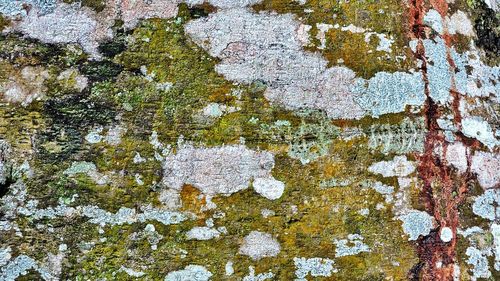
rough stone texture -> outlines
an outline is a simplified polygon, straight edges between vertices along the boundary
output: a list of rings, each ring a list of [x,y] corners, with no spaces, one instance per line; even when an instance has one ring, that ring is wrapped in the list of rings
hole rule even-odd
[[[0,280],[256,280],[500,280],[500,158],[499,94],[500,88],[498,1],[435,0],[431,1],[193,0],[0,0]]]

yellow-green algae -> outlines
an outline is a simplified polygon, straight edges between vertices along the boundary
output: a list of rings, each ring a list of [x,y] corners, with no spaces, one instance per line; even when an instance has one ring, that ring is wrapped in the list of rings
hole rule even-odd
[[[382,195],[361,185],[364,180],[379,181],[399,189],[397,178],[384,178],[368,173],[366,169],[373,162],[392,159],[394,152],[385,153],[369,147],[367,135],[348,139],[341,138],[341,130],[355,126],[367,134],[373,125],[400,125],[406,116],[416,119],[410,111],[382,116],[378,119],[367,117],[357,121],[327,120],[321,112],[296,113],[273,106],[262,96],[266,87],[256,82],[248,86],[234,85],[215,72],[216,59],[212,58],[185,35],[183,25],[191,19],[213,11],[208,5],[192,9],[181,3],[178,17],[170,20],[153,19],[144,21],[127,35],[114,39],[126,45],[123,51],[119,48],[107,55],[101,67],[93,62],[76,46],[50,46],[12,35],[1,37],[0,54],[10,54],[9,59],[1,61],[0,79],[6,79],[21,66],[44,64],[50,71],[45,99],[24,107],[0,103],[0,137],[13,145],[16,154],[27,156],[34,171],[32,178],[24,177],[29,192],[41,201],[40,207],[55,206],[60,198],[69,202],[74,194],[79,195],[75,204],[93,204],[111,212],[123,207],[133,208],[146,202],[160,207],[157,196],[162,173],[161,162],[154,160],[134,164],[136,152],[146,159],[154,159],[156,151],[150,143],[150,136],[155,130],[160,141],[176,150],[179,137],[200,147],[244,143],[248,148],[269,150],[275,153],[274,177],[286,183],[285,194],[275,202],[260,197],[250,188],[227,197],[221,196],[212,199],[218,209],[201,211],[208,201],[194,186],[186,185],[181,189],[182,210],[196,215],[197,219],[169,226],[149,221],[163,237],[154,251],[146,239],[130,241],[130,235],[143,230],[147,223],[103,227],[103,233],[85,218],[59,218],[47,221],[74,251],[64,265],[61,277],[79,280],[106,278],[110,280],[127,280],[132,278],[119,270],[122,265],[146,272],[145,280],[162,280],[166,274],[192,264],[205,265],[214,275],[214,280],[236,280],[246,275],[250,266],[254,266],[257,273],[272,271],[277,280],[291,280],[295,277],[293,257],[320,257],[334,259],[338,271],[331,280],[405,280],[410,269],[418,262],[412,245],[407,242],[390,204],[385,204]],[[256,10],[274,10],[280,13],[293,13],[312,26],[310,51],[319,51],[333,66],[340,59],[360,76],[369,78],[379,71],[400,71],[412,68],[403,22],[404,13],[398,1],[308,1],[302,6],[295,1],[267,1],[252,7]],[[0,238],[0,242],[18,246],[18,250],[41,261],[47,252],[56,252],[60,240],[46,231],[37,229],[29,217],[15,219],[25,238],[12,235]],[[366,51],[376,48],[377,40],[366,43],[363,35],[332,29],[328,31],[325,50],[318,50],[316,23],[347,25],[352,24],[377,32],[394,35],[396,41],[390,54]],[[270,233],[281,243],[281,253],[275,258],[266,258],[257,262],[237,253],[242,238],[254,229]],[[214,219],[215,226],[226,226],[228,233],[210,241],[188,241],[184,234],[195,226],[204,226],[207,219],[221,211],[226,215]],[[334,239],[343,239],[350,234],[361,234],[371,251],[354,256],[335,258]],[[86,175],[68,176],[63,173],[74,161],[92,161],[100,173],[114,173],[112,182],[100,186]],[[81,94],[57,82],[56,76],[68,67],[75,67],[93,79]],[[85,141],[84,136],[101,125],[105,131],[116,125],[127,129],[116,146],[106,143],[91,144]],[[238,107],[236,112],[228,113],[214,120],[199,119],[199,111],[212,102]],[[313,143],[311,151],[317,153],[306,163],[290,156],[290,148],[302,142]],[[465,216],[463,226],[483,226],[487,223],[473,215],[469,201],[460,207]],[[321,182],[333,179],[350,180],[348,186],[321,188]],[[224,275],[224,266],[229,259],[234,264],[235,274],[229,277]],[[418,189],[411,187],[413,207],[419,207]],[[99,10],[102,1],[82,1],[83,4]],[[458,255],[463,256],[468,244],[459,242]],[[38,274],[31,272],[19,280],[39,279]],[[260,214],[264,208],[276,213],[266,218]],[[144,184],[140,185],[133,179],[136,173],[141,174]],[[305,125],[313,128],[311,133],[300,134]],[[367,216],[358,213],[364,207],[370,209]],[[86,242],[96,243],[83,252]],[[31,135],[37,135],[37,142],[31,143]],[[484,243],[491,243],[487,237],[480,236]],[[83,106],[88,103],[97,105],[89,109]],[[476,185],[473,194],[482,194]],[[386,208],[378,209],[378,204],[384,204]],[[463,266],[462,277],[468,274]]]
[[[233,85],[214,72],[215,61],[184,36],[182,24],[189,19],[181,11],[181,16],[173,20],[147,20],[132,33],[128,49],[111,59],[123,67],[124,71],[103,81],[93,81],[82,95],[85,99],[102,105],[110,114],[77,128],[79,135],[77,150],[65,150],[67,142],[60,129],[42,145],[45,155],[64,153],[64,157],[55,157],[56,162],[39,159],[32,163],[37,167],[35,177],[27,180],[30,190],[43,185],[47,191],[37,190],[55,204],[58,197],[69,198],[75,193],[79,194],[78,203],[92,203],[112,212],[122,206],[133,207],[142,202],[158,204],[154,184],[162,178],[160,162],[153,161],[137,164],[132,161],[136,152],[147,159],[154,157],[154,148],[149,144],[151,132],[156,131],[161,142],[175,146],[180,136],[199,145],[212,146],[240,142],[242,137],[248,147],[271,150],[277,153],[273,175],[286,183],[285,193],[280,200],[270,201],[257,195],[249,189],[227,197],[217,197],[212,199],[226,216],[215,220],[215,226],[225,226],[229,232],[218,239],[207,241],[186,241],[185,234],[191,227],[204,225],[204,220],[212,215],[214,211],[199,211],[205,202],[194,187],[184,187],[181,196],[184,210],[198,214],[198,220],[170,226],[154,223],[158,233],[166,237],[159,242],[157,251],[151,250],[147,241],[128,241],[129,234],[143,230],[145,224],[105,227],[102,235],[98,233],[96,225],[85,223],[85,219],[76,219],[71,223],[79,227],[62,227],[69,237],[64,241],[72,248],[86,242],[95,242],[94,246],[82,257],[70,256],[70,264],[77,265],[64,268],[63,276],[79,279],[88,278],[129,278],[118,269],[123,265],[135,266],[148,265],[143,271],[154,280],[161,279],[169,272],[190,264],[202,264],[214,273],[214,278],[231,280],[248,274],[248,266],[254,266],[257,273],[271,271],[281,280],[292,279],[294,275],[293,256],[335,258],[334,238],[342,238],[352,233],[361,234],[372,249],[370,253],[336,259],[336,267],[343,269],[335,277],[340,279],[371,280],[384,278],[403,279],[412,265],[416,262],[412,247],[403,240],[398,221],[393,220],[391,207],[378,211],[374,207],[384,199],[372,190],[362,190],[356,185],[341,188],[319,189],[319,182],[333,177],[359,179],[368,177],[362,166],[381,158],[372,156],[364,138],[348,141],[338,140],[338,133],[328,134],[325,140],[314,136],[311,141],[322,142],[323,152],[306,166],[286,154],[294,141],[294,133],[306,124],[338,128],[319,114],[299,115],[270,105],[263,97],[263,88],[257,84],[246,87]],[[283,249],[277,258],[267,258],[259,262],[253,262],[244,256],[236,254],[242,237],[252,230],[264,231],[276,235]],[[62,172],[77,160],[93,161],[100,173],[128,171],[109,184],[98,185],[85,175],[66,177]],[[114,124],[127,128],[119,144],[89,144],[82,138],[99,124],[108,128]],[[66,102],[58,102],[53,105],[55,110],[37,117],[44,126],[66,126],[55,119],[60,117],[79,120],[91,117],[79,117],[80,107]],[[193,114],[210,102],[236,105],[241,109],[208,123],[193,119]],[[52,83],[49,97],[62,96],[70,101],[71,96],[80,95]],[[236,274],[230,277],[223,277],[224,267],[228,260],[233,261]],[[286,121],[291,125],[285,131],[273,132],[270,125]],[[136,73],[144,65],[148,74],[154,73],[153,82],[149,82]],[[277,214],[266,219],[259,213],[263,208],[274,210]],[[171,83],[172,87],[167,90],[160,90],[152,83]],[[358,213],[360,204],[371,211],[366,218]],[[144,185],[140,186],[133,179],[135,172],[143,176]],[[372,122],[360,121],[337,123],[341,127]],[[33,239],[53,239],[43,234],[37,234]],[[233,91],[240,91],[240,98],[234,96]],[[354,159],[361,165],[349,165]],[[106,237],[106,242],[100,242],[98,237]],[[13,108],[16,112],[29,109]],[[384,240],[383,246],[373,246]],[[70,65],[80,61],[72,59]],[[33,108],[41,108],[34,103]]]
[[[406,33],[408,29],[405,25],[406,12],[400,1],[391,0],[381,1],[345,1],[311,0],[305,1],[305,5],[301,5],[297,1],[291,0],[281,1],[265,0],[253,6],[256,11],[267,10],[282,13],[292,13],[297,15],[303,23],[311,26],[310,37],[313,44],[307,48],[312,51],[318,51],[328,60],[330,65],[336,65],[340,63],[355,71],[358,75],[368,79],[376,73],[383,71],[391,72],[400,71],[407,71],[415,66],[412,59],[412,54],[409,48]],[[364,33],[352,33],[348,31],[343,31],[338,28],[330,28],[326,33],[326,46],[322,50],[318,48],[321,42],[316,38],[319,31],[317,25],[318,24],[329,24],[333,26],[346,27],[350,25],[366,29],[366,31],[381,33],[392,36],[395,42],[392,46],[392,53],[375,50],[379,40],[374,36],[366,43]]]

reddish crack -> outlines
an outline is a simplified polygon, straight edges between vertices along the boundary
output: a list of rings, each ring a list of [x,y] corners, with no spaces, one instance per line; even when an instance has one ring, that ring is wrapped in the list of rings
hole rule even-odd
[[[417,251],[419,258],[419,263],[413,267],[409,274],[411,280],[453,280],[454,267],[457,263],[456,256],[456,232],[459,220],[458,206],[462,203],[467,193],[469,182],[474,179],[470,170],[471,148],[477,147],[478,143],[467,138],[460,133],[455,134],[457,140],[461,141],[466,147],[468,168],[465,173],[461,174],[447,163],[446,158],[447,148],[449,144],[445,139],[443,131],[436,122],[443,112],[452,112],[454,124],[459,132],[461,128],[461,117],[459,108],[461,95],[457,89],[454,76],[452,75],[450,94],[452,101],[449,107],[437,104],[430,95],[427,68],[427,62],[423,41],[430,33],[430,28],[423,23],[423,18],[426,12],[423,0],[411,0],[409,14],[410,38],[419,41],[413,55],[421,64],[420,69],[424,81],[426,98],[423,111],[426,121],[427,131],[424,147],[424,151],[421,155],[417,155],[418,165],[418,176],[422,183],[422,190],[419,198],[426,211],[436,219],[437,227],[428,235],[417,240]],[[452,38],[446,30],[442,36],[446,44],[448,61],[450,66],[449,71],[454,75],[456,69],[451,53]],[[439,12],[443,18],[443,23],[448,10],[448,5],[445,0],[430,0],[431,7]],[[452,240],[446,243],[440,240],[440,232],[443,227],[448,227],[452,230],[453,236]]]

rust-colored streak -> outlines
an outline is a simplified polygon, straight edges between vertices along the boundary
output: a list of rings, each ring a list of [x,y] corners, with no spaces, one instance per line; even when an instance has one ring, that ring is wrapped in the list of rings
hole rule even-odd
[[[428,131],[426,136],[423,155],[417,155],[418,163],[418,175],[423,185],[420,198],[427,212],[435,217],[438,227],[427,236],[420,238],[417,242],[417,251],[420,261],[409,274],[411,280],[453,280],[454,268],[456,261],[456,230],[458,226],[459,218],[458,206],[463,200],[467,192],[468,183],[473,178],[470,169],[470,149],[478,146],[477,142],[473,142],[458,132],[455,137],[466,145],[468,153],[468,170],[461,175],[447,164],[446,157],[448,142],[444,139],[443,131],[439,126],[437,121],[443,111],[451,109],[456,128],[461,130],[461,117],[459,109],[461,94],[456,88],[454,75],[452,75],[450,94],[452,101],[449,109],[435,103],[430,95],[425,50],[422,40],[426,38],[429,28],[423,24],[423,18],[426,11],[423,0],[411,0],[409,12],[410,39],[419,40],[414,55],[421,64],[420,70],[424,79],[426,100],[423,111]],[[446,30],[442,37],[447,45],[447,59],[450,65],[449,72],[455,74],[455,64],[451,55],[451,36]],[[444,19],[448,10],[448,6],[445,0],[431,0],[430,4],[432,8],[438,11]],[[452,241],[446,243],[440,240],[440,230],[444,227],[449,227],[453,233]]]

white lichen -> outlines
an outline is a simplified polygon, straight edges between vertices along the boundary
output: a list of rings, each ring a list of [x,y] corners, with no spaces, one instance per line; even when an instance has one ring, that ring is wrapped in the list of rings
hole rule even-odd
[[[202,241],[206,240],[210,240],[219,237],[221,233],[216,229],[209,227],[204,226],[202,227],[194,227],[186,233],[186,238],[189,240],[202,240]]]
[[[32,38],[34,38],[46,43],[76,43],[82,46],[85,51],[95,56],[98,56],[98,42],[112,37],[111,29],[104,27],[99,27],[99,23],[96,19],[96,13],[88,8],[81,8],[77,5],[72,5],[59,2],[53,12],[45,14],[41,14],[35,9],[31,10],[21,21],[15,22],[13,29],[23,33]]]
[[[228,261],[225,266],[225,274],[226,276],[230,276],[234,274],[233,262],[232,261]]]
[[[440,237],[441,241],[446,242],[444,243],[450,242],[453,238],[453,233],[451,228],[447,227],[442,227],[440,233]]]
[[[407,106],[422,106],[425,100],[423,79],[422,74],[418,72],[413,73],[393,72],[395,73],[379,72],[369,80],[358,79],[355,91],[361,94],[355,99],[364,109],[370,112],[373,116],[377,117],[384,114],[401,112],[405,110]]]
[[[335,252],[335,257],[342,257],[346,256],[355,255],[364,252],[370,252],[369,247],[363,241],[364,238],[358,234],[349,234],[347,239],[338,239],[340,240],[335,239],[334,244],[336,245]]]
[[[473,276],[472,275],[472,280],[477,280],[477,278],[490,278],[491,276],[491,271],[489,270],[488,259],[486,255],[481,251],[474,247],[468,247],[465,254],[470,258],[467,259],[467,263],[473,266],[472,270]]]
[[[490,125],[488,122],[479,117],[467,117],[462,120],[462,132],[467,136],[478,140],[485,145],[490,149],[492,149],[496,146],[500,144],[500,141],[496,139],[496,138]]]
[[[308,258],[300,257],[302,258],[295,257],[293,260],[296,268],[295,273],[296,277],[300,280],[308,280],[304,279],[309,275],[313,277],[331,277],[332,273],[336,273],[338,270],[334,266],[334,261],[330,259],[316,257],[312,258]]]
[[[465,146],[460,142],[456,142],[452,144],[447,146],[446,151],[446,158],[447,162],[456,168],[459,172],[464,173],[467,169],[468,164],[467,163],[467,151]]]
[[[396,176],[399,177],[403,177],[407,176],[411,174],[415,171],[416,167],[415,163],[407,159],[406,156],[396,156],[390,161],[383,161],[372,164],[368,169],[371,173],[380,174],[385,177],[392,177]]]
[[[248,256],[254,260],[259,260],[266,257],[274,257],[278,255],[281,251],[281,247],[278,241],[270,234],[262,232],[256,231],[252,231],[244,238],[242,243],[239,249],[240,254]]]
[[[282,15],[263,13],[256,14],[247,9],[232,9],[219,11],[204,18],[189,22],[185,27],[187,33],[192,37],[194,41],[205,49],[213,56],[222,59],[216,67],[216,71],[224,75],[227,79],[247,84],[259,81],[267,85],[265,97],[274,103],[291,110],[303,108],[324,110],[330,118],[360,119],[365,112],[352,99],[356,96],[349,90],[355,79],[355,73],[347,68],[339,67],[327,68],[327,61],[316,54],[303,51],[302,46],[308,43],[301,34],[301,24],[295,20],[291,14]]]
[[[476,198],[472,206],[474,214],[492,221],[496,219],[496,218],[500,218],[500,190],[496,189],[487,190],[481,195]]]
[[[493,223],[490,228],[491,233],[493,237],[493,254],[495,255],[494,266],[494,267],[496,271],[500,271],[500,225],[495,223]]]
[[[209,281],[213,274],[203,266],[197,265],[187,265],[184,269],[168,273],[164,280],[165,281]]]
[[[195,148],[191,146],[185,146],[177,150],[177,153],[169,155],[165,158],[163,166],[164,172],[164,176],[162,180],[163,185],[178,190],[180,190],[184,184],[190,184],[197,188],[203,193],[207,195],[230,195],[241,190],[248,188],[251,180],[265,179],[273,183],[272,189],[265,191],[266,196],[270,196],[274,198],[281,187],[271,175],[271,171],[274,166],[274,155],[265,151],[254,151],[249,149],[242,145],[233,145],[227,146],[208,148]]]
[[[279,199],[282,195],[284,191],[285,186],[283,182],[276,180],[272,178],[256,178],[253,182],[253,186],[254,190],[262,196],[270,200],[274,200]]]
[[[478,151],[472,156],[471,167],[471,171],[475,173],[477,177],[479,183],[484,189],[498,187],[500,180],[500,172],[499,174],[500,166],[500,154],[496,153],[490,153]]]
[[[397,218],[403,222],[402,226],[404,233],[408,235],[408,240],[417,240],[421,236],[427,236],[434,227],[434,221],[433,217],[428,214],[427,212],[415,210],[412,210],[404,214]]]

